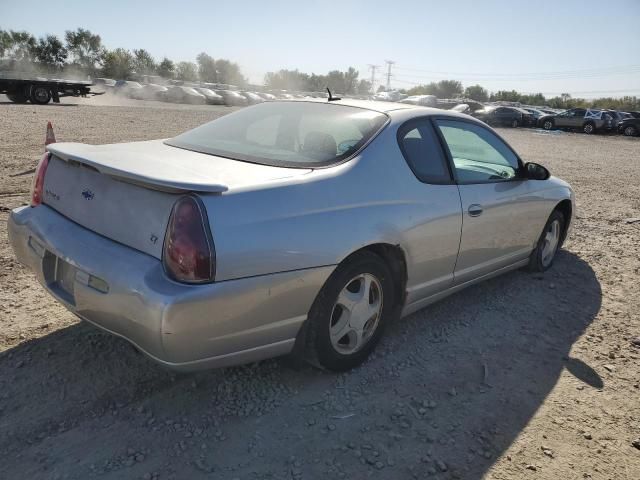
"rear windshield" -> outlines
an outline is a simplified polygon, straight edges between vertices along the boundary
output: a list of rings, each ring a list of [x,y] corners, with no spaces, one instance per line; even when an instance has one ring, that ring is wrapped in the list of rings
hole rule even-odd
[[[326,103],[304,102],[268,102],[243,109],[186,132],[164,142],[172,146],[233,159],[274,166],[303,167],[324,166],[339,162],[350,157],[371,139],[387,121],[387,116],[379,112],[353,107]]]

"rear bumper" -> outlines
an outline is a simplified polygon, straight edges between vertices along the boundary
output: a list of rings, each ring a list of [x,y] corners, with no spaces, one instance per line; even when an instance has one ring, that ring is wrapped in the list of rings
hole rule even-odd
[[[296,336],[319,290],[333,270],[331,266],[261,276],[202,285],[185,285],[172,281],[165,275],[160,262],[155,258],[91,232],[43,205],[35,208],[24,207],[13,210],[8,221],[9,238],[18,260],[32,270],[41,284],[73,313],[104,330],[127,339],[156,361],[170,368],[186,371],[245,363],[288,353],[293,347]],[[58,258],[74,266],[72,278],[61,288],[53,271]],[[88,278],[97,278],[109,287],[107,293],[100,292]]]

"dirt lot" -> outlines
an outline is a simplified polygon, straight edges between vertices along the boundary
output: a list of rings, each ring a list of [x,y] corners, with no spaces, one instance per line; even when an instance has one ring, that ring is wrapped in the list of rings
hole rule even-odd
[[[640,346],[633,343],[640,333],[640,223],[626,223],[627,218],[640,217],[640,139],[572,134],[548,134],[522,129],[501,131],[526,160],[541,162],[575,187],[579,210],[571,235],[553,269],[541,276],[519,271],[468,289],[393,325],[374,356],[363,366],[347,374],[334,375],[307,368],[293,368],[285,359],[191,375],[174,375],[155,366],[125,343],[81,323],[50,297],[16,261],[5,237],[9,209],[27,203],[32,170],[41,154],[46,120],[52,120],[59,140],[106,143],[167,137],[230,111],[223,107],[177,107],[148,103],[141,107],[92,106],[89,100],[80,105],[40,106],[6,104],[0,99],[0,479],[160,478],[266,479],[367,478],[400,479],[640,479],[640,427]]]

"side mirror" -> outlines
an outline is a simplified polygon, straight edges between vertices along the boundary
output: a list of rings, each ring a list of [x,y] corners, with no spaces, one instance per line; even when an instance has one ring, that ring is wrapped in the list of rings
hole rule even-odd
[[[550,173],[548,169],[543,166],[533,162],[529,162],[524,165],[525,170],[527,178],[533,180],[546,180],[550,177]]]

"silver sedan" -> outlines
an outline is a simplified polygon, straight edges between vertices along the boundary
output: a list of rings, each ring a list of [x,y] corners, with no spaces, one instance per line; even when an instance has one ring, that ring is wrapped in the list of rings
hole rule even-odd
[[[365,360],[392,321],[484,279],[524,266],[539,272],[548,269],[566,237],[575,207],[571,187],[539,165],[525,162],[495,131],[470,116],[405,104],[339,100],[267,102],[229,114],[171,139],[99,146],[74,143],[50,144],[36,171],[31,205],[11,211],[8,229],[14,252],[53,296],[82,319],[125,339],[165,366],[184,370],[233,365],[293,353],[333,371],[351,368]]]

